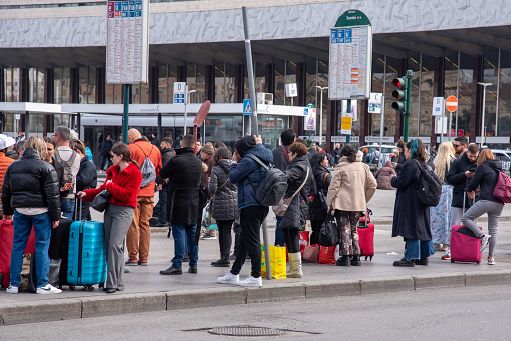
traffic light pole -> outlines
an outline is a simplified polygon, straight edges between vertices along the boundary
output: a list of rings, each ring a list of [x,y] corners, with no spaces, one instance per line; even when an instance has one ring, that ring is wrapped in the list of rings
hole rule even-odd
[[[403,139],[406,144],[408,141],[409,127],[410,111],[412,84],[412,79],[414,74],[412,70],[408,70],[406,76],[407,81],[406,84],[406,98],[405,119],[404,126]]]

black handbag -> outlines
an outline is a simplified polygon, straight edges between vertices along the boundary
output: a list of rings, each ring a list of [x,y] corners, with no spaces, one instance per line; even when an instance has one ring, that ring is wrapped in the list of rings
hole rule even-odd
[[[106,189],[102,191],[92,200],[91,207],[96,210],[100,212],[104,212],[108,204],[109,194],[109,193]]]
[[[326,247],[333,246],[337,245],[340,241],[337,224],[334,216],[328,213],[327,216],[321,227],[319,235],[319,244]]]

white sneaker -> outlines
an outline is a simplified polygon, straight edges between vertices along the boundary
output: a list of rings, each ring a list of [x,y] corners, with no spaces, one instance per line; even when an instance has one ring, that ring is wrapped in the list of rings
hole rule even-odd
[[[489,241],[489,240],[491,237],[491,235],[484,234],[480,239],[481,239],[481,252],[483,252],[488,245]]]
[[[260,287],[258,288],[262,287],[262,277],[255,278],[251,276],[250,276],[245,279],[240,281],[239,281],[238,285],[242,287],[255,287],[253,288]]]
[[[47,284],[47,285],[43,287],[37,288],[36,293],[39,294],[57,294],[62,292],[62,290],[54,287],[50,284]]]
[[[239,283],[239,275],[235,275],[230,272],[227,272],[224,276],[220,277],[217,278],[217,283],[224,284],[231,284],[238,285]]]
[[[9,286],[6,290],[7,293],[13,294],[17,294],[18,292],[18,287],[13,286]]]

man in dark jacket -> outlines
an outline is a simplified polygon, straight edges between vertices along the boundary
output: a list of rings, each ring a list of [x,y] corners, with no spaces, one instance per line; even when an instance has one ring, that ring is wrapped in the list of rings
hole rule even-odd
[[[465,211],[471,206],[465,193],[467,185],[471,178],[474,174],[476,166],[476,163],[479,152],[478,146],[475,144],[471,144],[466,152],[453,162],[446,178],[448,183],[453,186],[453,194],[450,226],[461,224],[461,219],[464,213],[463,209],[464,199],[465,201]]]
[[[110,165],[110,151],[113,145],[113,142],[111,138],[111,134],[107,134],[104,140],[102,141],[101,146],[100,166],[99,167],[100,170],[106,170],[106,167]]]
[[[192,135],[185,135],[181,142],[181,148],[176,151],[176,156],[167,163],[160,171],[160,177],[163,179],[168,179],[168,189],[167,218],[171,222],[174,241],[174,256],[171,267],[165,270],[159,272],[163,275],[178,275],[182,274],[182,261],[186,249],[188,249],[189,255],[189,268],[188,272],[197,274],[198,248],[196,236],[198,209],[199,193],[199,186],[201,181],[202,171],[202,162],[194,155],[193,150],[195,143],[195,137]]]
[[[272,151],[273,157],[273,162],[274,166],[284,172],[285,172],[289,163],[289,147],[294,141],[295,143],[296,135],[291,129],[286,129],[281,132],[280,139],[282,144]],[[275,242],[275,246],[284,246],[284,239],[283,234],[280,228],[280,223],[283,217],[276,217]]]
[[[236,142],[233,161],[237,162],[230,167],[229,178],[230,182],[238,185],[238,207],[240,211],[241,239],[241,243],[240,248],[230,272],[217,279],[217,282],[223,284],[236,284],[245,287],[262,287],[261,266],[260,227],[268,213],[268,207],[260,205],[256,198],[256,190],[262,183],[266,175],[266,169],[261,166],[253,157],[266,164],[273,162],[272,152],[263,146],[260,137],[256,138],[252,136],[245,136]],[[251,276],[244,280],[239,281],[239,273],[245,261],[247,252],[251,260]]]
[[[167,193],[168,181],[160,178],[162,177],[158,177],[157,180],[159,195],[159,199],[158,203],[155,207],[154,211],[158,211],[158,222],[155,224],[150,225],[156,227],[167,227]],[[172,146],[173,142],[170,137],[164,137],[161,141],[160,146],[162,158],[162,163],[163,167],[170,162],[171,159],[175,156],[175,152]]]

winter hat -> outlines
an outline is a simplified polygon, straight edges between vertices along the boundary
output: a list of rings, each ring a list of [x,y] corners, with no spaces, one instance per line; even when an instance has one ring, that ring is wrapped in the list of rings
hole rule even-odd
[[[213,155],[214,153],[214,148],[211,142],[207,142],[209,143],[204,144],[200,151],[209,155]]]
[[[256,141],[254,137],[252,136],[243,136],[242,138],[237,141],[235,145],[235,149],[241,157],[244,157],[247,151],[248,151],[256,146]]]

